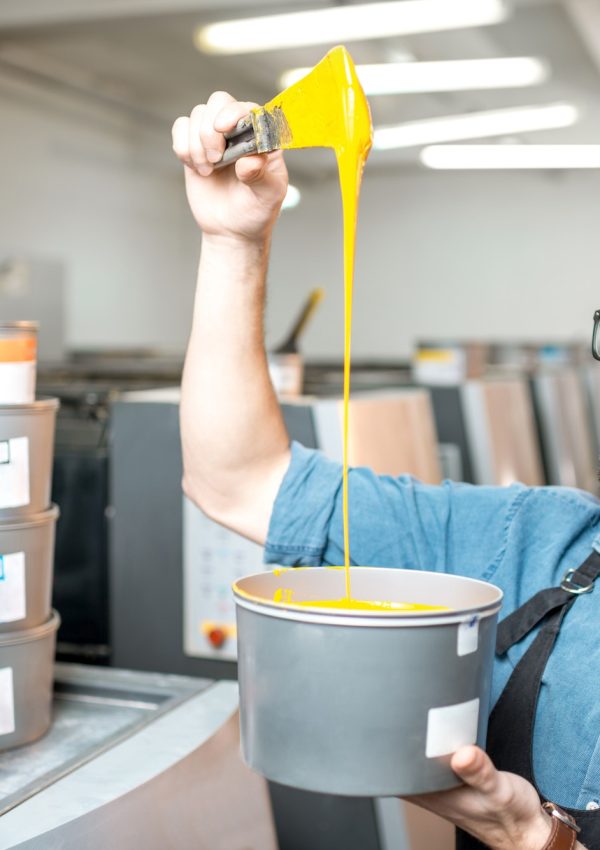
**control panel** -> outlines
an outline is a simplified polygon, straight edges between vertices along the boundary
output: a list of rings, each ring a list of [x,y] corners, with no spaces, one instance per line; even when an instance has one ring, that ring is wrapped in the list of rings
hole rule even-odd
[[[217,524],[204,515],[191,501],[184,497],[183,504],[184,650],[188,656],[232,660],[237,658],[235,605],[231,584],[243,576],[269,569],[263,564],[263,548]]]

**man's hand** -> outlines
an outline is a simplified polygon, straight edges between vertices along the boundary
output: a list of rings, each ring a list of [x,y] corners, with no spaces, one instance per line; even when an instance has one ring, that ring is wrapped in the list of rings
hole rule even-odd
[[[460,749],[452,756],[451,768],[466,783],[462,787],[442,792],[409,797],[408,800],[441,816],[473,835],[493,850],[542,850],[548,839],[551,831],[551,819],[542,809],[537,792],[531,784],[517,775],[496,770],[488,756],[479,747],[469,746]]]
[[[270,154],[244,157],[231,166],[216,171],[213,164],[220,160],[225,147],[224,133],[233,129],[240,118],[245,117],[256,104],[236,101],[226,92],[214,92],[206,104],[196,106],[189,117],[179,117],[172,127],[173,149],[185,167],[187,197],[194,217],[205,235],[230,237],[253,241],[268,240],[287,190],[288,176],[282,153],[278,151]]]

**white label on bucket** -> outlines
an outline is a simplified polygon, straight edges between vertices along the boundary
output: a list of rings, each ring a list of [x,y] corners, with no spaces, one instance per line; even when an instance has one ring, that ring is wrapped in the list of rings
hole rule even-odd
[[[0,509],[24,506],[29,504],[30,500],[29,477],[29,441],[27,437],[20,437],[7,440],[0,441]]]
[[[26,613],[25,568],[25,556],[24,552],[0,555],[0,624],[25,619]]]
[[[454,753],[462,746],[476,743],[477,737],[480,702],[478,698],[467,702],[444,707],[430,709],[428,713],[426,748],[426,758],[434,758]]]
[[[25,362],[0,362],[0,404],[31,404],[35,399],[36,367],[36,361],[29,361]]]
[[[479,617],[475,616],[470,619],[460,624],[458,628],[457,639],[457,652],[458,656],[464,656],[476,652],[478,648]]]
[[[0,735],[12,734],[15,730],[14,694],[13,687],[13,673],[12,668],[2,668],[0,671]]]

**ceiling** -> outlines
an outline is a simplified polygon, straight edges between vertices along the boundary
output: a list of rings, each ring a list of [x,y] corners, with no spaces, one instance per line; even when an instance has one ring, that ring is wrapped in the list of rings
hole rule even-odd
[[[24,75],[48,85],[71,89],[78,97],[100,101],[163,130],[216,89],[225,89],[242,99],[264,102],[278,90],[280,73],[290,67],[314,65],[327,49],[322,46],[230,57],[204,56],[193,47],[192,34],[198,24],[228,17],[337,5],[321,0],[305,3],[282,0],[219,0],[72,0],[4,0],[0,8],[0,75]],[[553,72],[549,82],[528,89],[375,97],[370,100],[376,126],[458,113],[566,100],[576,102],[583,114],[578,124],[571,128],[527,134],[518,141],[549,143],[600,143],[600,3],[596,0],[515,0],[513,16],[503,24],[481,28],[354,43],[349,46],[356,63],[390,61],[407,51],[418,60],[459,59],[529,55],[547,58]],[[417,162],[418,149],[374,153],[369,167],[411,167]],[[332,157],[304,157],[292,161],[292,168],[327,170],[333,166]]]

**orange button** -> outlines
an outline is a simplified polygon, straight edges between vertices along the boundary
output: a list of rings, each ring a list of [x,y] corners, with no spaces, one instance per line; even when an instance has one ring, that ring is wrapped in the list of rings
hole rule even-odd
[[[223,629],[218,627],[214,627],[208,632],[207,636],[209,641],[213,647],[217,648],[221,648],[227,639],[227,635]]]

